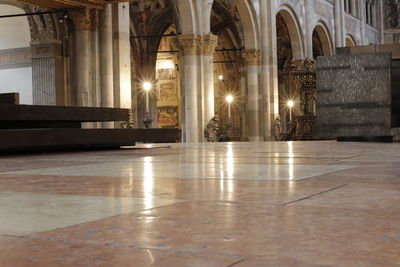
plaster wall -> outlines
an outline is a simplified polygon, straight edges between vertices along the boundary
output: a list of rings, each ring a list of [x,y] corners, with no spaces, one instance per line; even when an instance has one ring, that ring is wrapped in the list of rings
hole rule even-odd
[[[32,104],[33,100],[32,93],[32,75],[31,56],[27,57],[26,55],[30,48],[30,39],[31,41],[29,25],[26,17],[16,17],[14,18],[6,18],[0,19],[0,93],[5,93],[16,92],[20,93],[20,100],[21,104]],[[22,9],[9,5],[0,4],[0,15],[20,14],[25,12]]]
[[[4,93],[17,92],[20,94],[20,104],[32,104],[32,67],[26,67],[24,68],[4,69],[0,69],[0,93]]]
[[[30,46],[30,39],[31,41],[29,25],[26,17],[15,17],[13,18],[4,18],[0,19],[0,50],[18,48],[26,47]],[[25,12],[22,9],[9,5],[0,4],[0,16],[5,15],[16,14],[20,14]]]

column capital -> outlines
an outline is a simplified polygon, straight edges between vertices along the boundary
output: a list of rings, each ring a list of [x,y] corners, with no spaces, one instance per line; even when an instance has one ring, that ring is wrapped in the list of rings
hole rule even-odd
[[[202,49],[202,54],[205,55],[213,55],[213,54],[218,43],[218,36],[212,34],[208,34],[206,35],[202,35],[202,45],[201,43]]]
[[[74,24],[76,31],[90,31],[91,29],[91,14],[90,9],[85,9],[87,8],[83,9],[80,9],[74,10],[69,13],[71,17],[74,22]]]
[[[218,42],[218,36],[210,34],[200,35],[195,34],[191,35],[180,35],[177,39],[177,43],[181,51],[185,55],[213,55],[213,54]]]
[[[202,36],[193,34],[194,35],[181,35],[177,37],[177,43],[179,47],[181,52],[185,55],[199,55],[201,42],[201,37]]]
[[[260,49],[250,49],[246,50],[241,51],[241,55],[245,65],[248,66],[257,66],[262,65],[262,50]]]

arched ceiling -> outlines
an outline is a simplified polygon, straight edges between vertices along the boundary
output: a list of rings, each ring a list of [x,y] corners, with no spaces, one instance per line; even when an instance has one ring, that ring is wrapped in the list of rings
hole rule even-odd
[[[153,35],[162,34],[170,25],[174,23],[174,12],[173,5],[170,0],[133,0],[130,4],[131,19],[135,28],[135,35]]]
[[[234,37],[236,42],[240,44],[242,39],[241,36],[242,29],[241,28],[240,19],[238,11],[234,3],[234,1],[230,0],[215,0],[213,6],[211,14],[211,30],[213,34],[218,35],[225,31],[229,31]]]

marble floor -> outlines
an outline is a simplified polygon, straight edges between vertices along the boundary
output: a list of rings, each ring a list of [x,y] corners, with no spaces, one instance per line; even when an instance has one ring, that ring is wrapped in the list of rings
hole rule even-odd
[[[0,155],[0,266],[223,266],[400,266],[400,144],[324,142],[310,142],[225,143],[189,145],[181,144],[145,145],[134,147],[126,147],[121,150],[15,155]]]

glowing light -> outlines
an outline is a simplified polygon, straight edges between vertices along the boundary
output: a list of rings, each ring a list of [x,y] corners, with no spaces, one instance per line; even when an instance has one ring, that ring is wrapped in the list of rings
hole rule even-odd
[[[232,95],[228,95],[227,97],[226,95],[226,100],[229,104],[233,102],[234,98]]]
[[[151,90],[152,88],[152,84],[149,82],[144,82],[143,85],[143,89],[147,92]]]
[[[287,105],[289,108],[293,108],[295,104],[293,100],[289,100],[287,103]]]
[[[224,78],[224,76],[223,75],[219,75],[218,78],[221,82]]]
[[[175,67],[175,65],[173,61],[171,60],[157,60],[157,70],[164,69],[169,70],[173,70]]]

